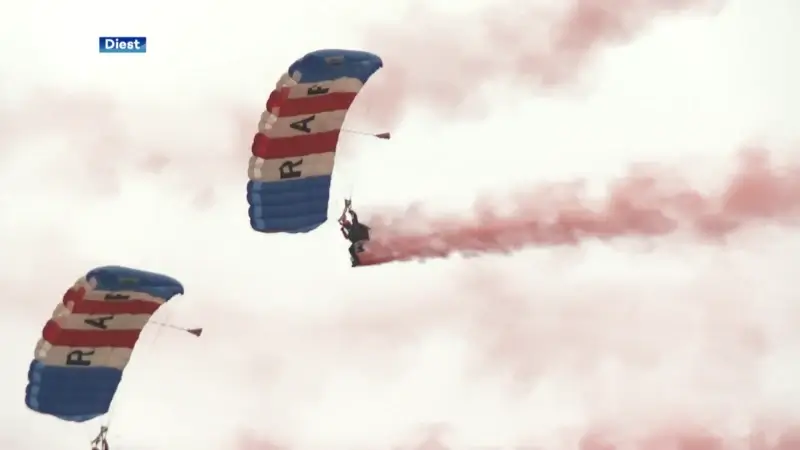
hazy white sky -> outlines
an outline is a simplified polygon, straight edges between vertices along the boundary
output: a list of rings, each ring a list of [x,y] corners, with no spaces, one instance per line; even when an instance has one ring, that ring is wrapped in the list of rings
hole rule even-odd
[[[3,255],[2,378],[0,385],[0,445],[5,449],[84,449],[97,427],[62,423],[27,411],[23,399],[26,371],[39,331],[64,290],[90,267],[119,263],[168,273],[184,282],[188,293],[160,312],[162,320],[207,327],[202,341],[155,327],[146,333],[125,375],[112,418],[112,437],[120,449],[161,448],[176,444],[197,450],[231,448],[243,433],[306,449],[413,444],[431,423],[448,424],[447,441],[454,445],[506,445],[574,438],[589,428],[622,423],[624,431],[682,419],[741,433],[758,421],[779,428],[800,416],[799,313],[793,282],[800,242],[795,231],[772,228],[741,233],[724,249],[681,241],[618,249],[588,244],[583,249],[350,270],[345,244],[332,225],[304,237],[265,236],[249,231],[244,194],[248,142],[269,89],[293,59],[320,47],[366,48],[364,27],[403,20],[412,3],[352,0],[281,5],[273,2],[147,0],[134,4],[0,1],[0,45],[6,66],[0,75],[0,247]],[[734,0],[717,15],[693,14],[660,20],[633,43],[603,51],[582,73],[577,85],[537,95],[502,81],[480,87],[493,96],[489,107],[447,119],[419,107],[406,112],[389,143],[348,136],[333,187],[335,199],[353,192],[358,206],[402,206],[422,199],[435,208],[466,209],[480,193],[512,191],[533,183],[587,177],[600,194],[604,180],[621,175],[630,161],[656,161],[680,166],[706,188],[722,181],[743,144],[766,144],[780,160],[797,157],[800,110],[799,5],[789,0]],[[102,35],[146,35],[150,41],[147,55],[98,55],[96,39]],[[385,60],[409,69],[439,61]],[[461,11],[486,7],[478,0],[458,4]],[[357,105],[352,128],[370,113]],[[166,154],[170,159],[161,172],[153,169]],[[433,5],[447,14],[449,4]]]

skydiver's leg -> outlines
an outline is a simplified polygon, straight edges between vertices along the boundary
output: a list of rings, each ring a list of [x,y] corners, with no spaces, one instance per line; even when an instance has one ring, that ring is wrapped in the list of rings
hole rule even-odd
[[[349,251],[351,258],[351,263],[352,267],[354,267],[358,265],[358,256],[356,250],[356,244],[354,243],[349,247]]]

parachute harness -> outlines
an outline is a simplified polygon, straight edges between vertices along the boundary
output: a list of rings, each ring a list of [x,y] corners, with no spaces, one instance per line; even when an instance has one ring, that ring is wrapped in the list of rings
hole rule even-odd
[[[96,437],[91,443],[93,449],[100,449],[105,450],[106,444],[107,442],[108,426],[101,426],[101,430]]]
[[[344,200],[344,208],[341,215],[339,219],[339,224],[343,226],[347,219],[347,213],[352,209],[351,202],[351,198],[348,198]]]

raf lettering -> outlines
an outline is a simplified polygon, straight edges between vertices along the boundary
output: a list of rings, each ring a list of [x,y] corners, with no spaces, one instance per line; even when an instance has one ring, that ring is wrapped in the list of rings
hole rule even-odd
[[[299,178],[303,175],[300,169],[303,163],[303,159],[302,158],[296,161],[287,161],[283,163],[279,166],[280,179],[292,179]]]
[[[70,366],[80,366],[84,367],[91,366],[92,362],[89,358],[95,354],[95,350],[73,350],[66,355],[65,365]]]
[[[280,179],[293,179],[302,177],[301,167],[303,163],[303,158],[295,161],[286,161],[279,166]],[[316,118],[316,114],[293,122],[288,126],[295,130],[303,132],[308,134],[312,132],[310,125]]]
[[[84,322],[85,324],[101,330],[107,330],[108,326],[106,322],[113,320],[115,316],[111,315],[109,316],[102,316],[85,319]]]
[[[67,353],[65,364],[68,366],[76,366],[87,367],[92,365],[91,357],[95,354],[95,350],[74,350]],[[98,316],[85,319],[84,323],[94,328],[101,330],[108,330],[108,324],[106,323],[112,320],[116,317],[112,315],[106,316]]]
[[[316,115],[312,115],[303,119],[293,122],[289,125],[292,129],[306,133],[311,133],[312,131],[309,125],[316,119]]]

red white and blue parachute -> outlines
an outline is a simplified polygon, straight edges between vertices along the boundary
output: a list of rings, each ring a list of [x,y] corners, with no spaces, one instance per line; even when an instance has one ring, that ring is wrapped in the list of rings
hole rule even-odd
[[[35,356],[29,367],[25,403],[31,410],[72,422],[84,422],[107,413],[142,330],[156,310],[176,295],[185,293],[180,282],[165,275],[117,266],[107,266],[91,270],[66,292],[42,331],[42,336],[35,348]],[[199,335],[199,330],[191,330],[193,334]]]
[[[270,95],[258,125],[258,132],[254,137],[248,171],[247,194],[250,222],[253,229],[267,233],[302,233],[314,230],[328,219],[329,192],[338,140],[348,111],[357,95],[373,74],[383,66],[382,58],[370,52],[330,49],[314,51],[295,61],[281,78]]]

